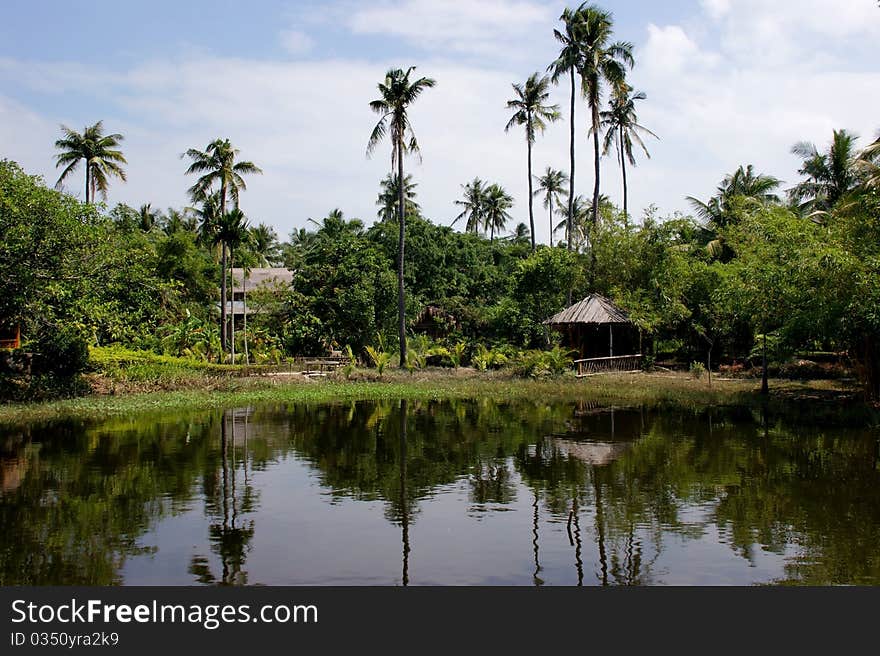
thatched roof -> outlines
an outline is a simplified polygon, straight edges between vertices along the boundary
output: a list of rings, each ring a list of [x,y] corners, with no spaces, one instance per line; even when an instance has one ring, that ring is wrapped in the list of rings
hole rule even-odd
[[[584,299],[543,322],[546,325],[585,324],[623,324],[630,323],[629,316],[620,308],[603,296],[596,294],[590,294]]]

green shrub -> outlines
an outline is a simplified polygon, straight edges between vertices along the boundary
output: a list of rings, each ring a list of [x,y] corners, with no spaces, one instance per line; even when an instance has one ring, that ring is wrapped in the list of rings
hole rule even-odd
[[[31,344],[35,354],[32,371],[36,374],[49,374],[61,377],[72,377],[86,370],[89,364],[89,354],[87,341],[79,330],[71,326],[48,325],[44,327],[38,332],[36,340]]]
[[[367,346],[366,349],[368,355],[374,366],[375,366],[380,377],[382,376],[386,367],[391,362],[392,354],[372,346]]]
[[[702,378],[706,371],[706,367],[700,362],[694,362],[691,363],[689,371],[692,377],[698,380]]]

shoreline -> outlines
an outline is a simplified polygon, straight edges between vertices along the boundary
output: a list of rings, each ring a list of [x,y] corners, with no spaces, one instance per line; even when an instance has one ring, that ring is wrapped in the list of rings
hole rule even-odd
[[[0,426],[66,419],[95,419],[107,416],[189,410],[193,411],[262,403],[297,403],[312,404],[393,399],[428,400],[456,399],[525,400],[554,402],[586,401],[611,405],[672,406],[688,409],[702,409],[720,406],[765,407],[788,414],[823,415],[854,411],[868,418],[874,415],[871,407],[861,400],[857,389],[835,380],[796,381],[780,379],[771,379],[769,398],[759,395],[760,380],[715,378],[710,386],[707,380],[676,373],[650,373],[610,374],[581,379],[572,376],[544,379],[527,379],[491,372],[479,372],[468,369],[437,369],[410,373],[391,370],[381,379],[369,370],[356,372],[351,380],[330,377],[318,380],[265,377],[207,378],[183,381],[179,386],[141,384],[129,386],[100,377],[90,379],[93,394],[69,399],[0,405]]]

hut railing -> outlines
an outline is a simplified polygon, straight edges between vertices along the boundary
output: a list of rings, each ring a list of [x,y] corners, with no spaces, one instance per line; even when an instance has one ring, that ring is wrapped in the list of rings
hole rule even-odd
[[[642,361],[642,354],[627,355],[584,359],[575,360],[573,364],[576,366],[578,378],[579,377],[600,373],[609,373],[633,371],[637,371],[641,369]]]

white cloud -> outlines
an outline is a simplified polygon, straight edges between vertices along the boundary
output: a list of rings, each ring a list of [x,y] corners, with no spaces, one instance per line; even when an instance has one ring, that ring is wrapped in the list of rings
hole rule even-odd
[[[731,0],[701,0],[701,4],[709,16],[715,20],[717,20],[721,18],[729,12],[731,7]]]
[[[289,53],[293,55],[298,55],[305,54],[311,51],[315,44],[313,38],[304,32],[296,29],[289,29],[281,32],[280,37],[280,42],[283,48]]]
[[[361,6],[351,14],[347,24],[355,34],[386,35],[401,38],[417,48],[439,52],[447,51],[480,55],[501,55],[517,57],[529,50],[530,36],[537,30],[549,35],[548,26],[554,22],[560,10],[526,0],[447,0],[440,2],[429,0],[405,0],[401,2],[372,3],[368,6]]]

